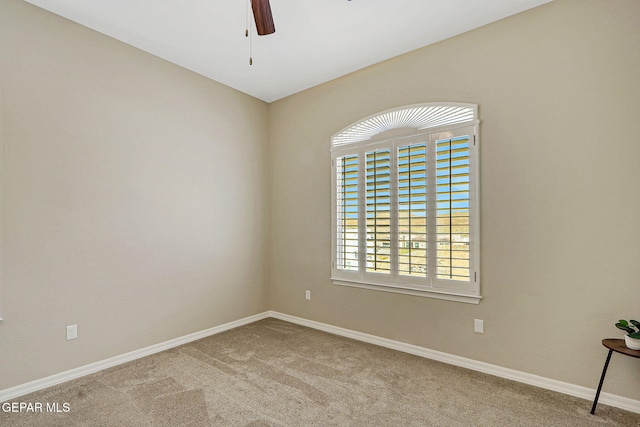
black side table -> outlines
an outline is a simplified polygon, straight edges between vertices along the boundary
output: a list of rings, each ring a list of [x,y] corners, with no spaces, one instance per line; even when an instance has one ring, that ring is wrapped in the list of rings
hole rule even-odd
[[[605,362],[599,384],[590,414],[594,414],[598,400],[605,377],[609,362],[610,362],[611,356],[614,351],[620,354],[637,358],[640,358],[640,350],[632,350],[626,347],[624,339],[602,339],[602,345],[609,349],[608,355]]]

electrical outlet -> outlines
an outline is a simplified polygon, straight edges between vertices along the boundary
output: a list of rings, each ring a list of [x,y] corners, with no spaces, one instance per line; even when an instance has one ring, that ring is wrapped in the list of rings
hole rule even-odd
[[[479,333],[483,333],[484,331],[483,320],[479,319],[474,319],[474,332]]]
[[[77,325],[69,325],[67,326],[66,327],[66,339],[68,340],[72,340],[77,338]]]
[[[306,290],[305,295],[306,300],[311,300],[311,292],[310,290]]]

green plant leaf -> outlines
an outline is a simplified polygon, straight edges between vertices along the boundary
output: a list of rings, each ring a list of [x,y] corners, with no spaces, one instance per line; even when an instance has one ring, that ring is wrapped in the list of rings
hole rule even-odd
[[[622,319],[618,321],[620,322],[619,323],[623,325],[624,326],[628,326],[628,322],[626,320]]]
[[[622,323],[616,323],[615,326],[619,329],[626,331],[629,334],[635,333],[636,331]]]
[[[640,332],[636,332],[628,334],[629,337],[633,338],[640,339]]]
[[[630,321],[636,328],[640,329],[640,322],[636,321],[638,320],[630,320]]]

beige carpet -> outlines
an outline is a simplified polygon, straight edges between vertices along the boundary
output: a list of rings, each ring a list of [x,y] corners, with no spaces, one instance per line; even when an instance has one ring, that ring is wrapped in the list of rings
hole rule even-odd
[[[267,319],[16,399],[13,402],[58,403],[61,411],[68,402],[69,412],[53,412],[11,414],[0,411],[0,426],[311,426],[640,426],[640,415],[599,404],[595,417],[589,414],[591,402],[317,331],[274,319]],[[594,367],[593,375],[598,376],[600,367]]]

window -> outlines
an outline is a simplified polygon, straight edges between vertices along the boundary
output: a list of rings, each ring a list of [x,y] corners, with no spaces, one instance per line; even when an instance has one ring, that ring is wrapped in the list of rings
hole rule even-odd
[[[478,198],[479,144],[477,106],[470,104],[439,103],[415,105],[383,112],[360,121],[344,129],[332,138],[332,196],[334,202],[332,220],[332,279],[335,284],[373,289],[473,303],[479,303],[479,225]]]

